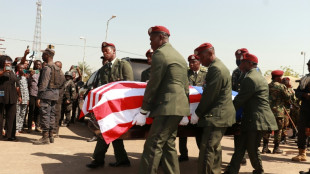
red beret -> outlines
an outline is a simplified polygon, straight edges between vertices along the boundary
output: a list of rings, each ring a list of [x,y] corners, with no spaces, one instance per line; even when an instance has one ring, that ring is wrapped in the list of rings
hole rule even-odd
[[[281,76],[285,73],[281,70],[275,70],[271,72],[271,74],[273,77],[276,76]]]
[[[237,55],[246,53],[250,52],[245,48],[240,48],[242,49],[238,49],[235,53],[235,55]]]
[[[115,45],[112,43],[103,42],[102,44],[102,48],[103,47],[111,46],[115,48]]]
[[[146,58],[148,54],[152,54],[154,52],[152,51],[154,50],[150,49],[146,52],[145,56],[146,54]]]
[[[253,62],[257,64],[258,63],[258,59],[255,55],[248,53],[244,53],[240,59],[242,61],[243,60],[247,60]]]
[[[204,43],[202,44],[194,50],[194,54],[198,55],[200,53],[205,50],[213,47],[212,44],[208,43]]]
[[[200,61],[200,58],[194,54],[192,56],[191,54],[188,58],[188,62],[190,62],[192,60],[196,60]]]
[[[170,32],[169,31],[166,27],[162,26],[153,26],[155,27],[150,27],[148,31],[148,33],[149,35],[154,32],[164,32],[168,34],[168,36],[170,36]]]

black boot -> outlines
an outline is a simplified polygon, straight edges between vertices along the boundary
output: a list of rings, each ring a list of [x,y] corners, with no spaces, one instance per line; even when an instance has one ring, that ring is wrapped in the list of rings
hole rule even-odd
[[[49,139],[50,143],[54,143],[54,141],[53,130],[50,130],[49,133]]]
[[[279,148],[279,143],[275,143],[274,146],[273,153],[276,154],[282,154],[283,152],[284,151]]]
[[[286,135],[281,137],[281,142],[279,143],[283,144],[287,144],[286,137]]]
[[[264,138],[263,140],[263,145],[262,154],[269,153],[271,153],[270,149],[268,147],[269,139],[265,140]]]
[[[32,142],[34,143],[32,144],[37,145],[42,145],[49,144],[49,132],[47,131],[43,131],[42,134],[42,138]]]

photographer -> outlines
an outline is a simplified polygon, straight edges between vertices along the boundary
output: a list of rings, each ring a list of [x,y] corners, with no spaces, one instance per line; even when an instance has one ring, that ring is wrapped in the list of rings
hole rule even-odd
[[[21,95],[19,87],[19,83],[17,78],[13,71],[12,66],[12,59],[8,56],[4,55],[0,55],[0,69],[1,67],[0,74],[0,129],[2,132],[3,120],[4,116],[3,115],[5,110],[6,114],[6,116],[7,132],[6,130],[7,141],[15,141],[16,139],[15,135],[16,131],[16,107],[17,101],[21,103]],[[1,133],[0,138],[1,139],[2,139],[2,135]]]
[[[72,108],[72,114],[71,118],[70,123],[74,123],[75,122],[76,114],[76,110],[78,109],[78,116],[80,112],[80,108],[78,108],[78,96],[80,87],[78,84],[82,79],[82,75],[79,67],[77,66],[72,65],[69,71],[72,72],[72,78],[76,88],[76,92],[77,94],[75,98],[73,99]],[[78,77],[76,76],[76,72],[78,73]],[[84,120],[84,116],[82,120],[83,122]]]

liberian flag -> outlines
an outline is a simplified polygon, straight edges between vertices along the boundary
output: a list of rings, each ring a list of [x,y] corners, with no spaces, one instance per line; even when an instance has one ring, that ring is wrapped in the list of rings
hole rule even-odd
[[[81,111],[80,118],[89,113],[94,113],[100,127],[100,130],[105,141],[108,144],[118,138],[129,130],[132,126],[133,117],[139,112],[142,105],[143,97],[144,93],[147,83],[143,82],[121,81],[117,81],[101,86],[90,91],[86,97]],[[191,86],[189,87],[190,95],[190,113],[194,112],[199,104],[202,92],[202,87]],[[152,124],[152,118],[147,118],[146,124]],[[233,97],[237,94],[233,91]]]

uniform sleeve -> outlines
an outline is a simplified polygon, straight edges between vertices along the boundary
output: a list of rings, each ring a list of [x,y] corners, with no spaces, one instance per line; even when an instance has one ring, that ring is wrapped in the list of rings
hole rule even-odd
[[[41,74],[40,75],[40,83],[38,89],[38,97],[40,98],[42,94],[42,93],[46,91],[50,80],[51,68],[50,68],[47,66],[45,66]]]
[[[129,62],[125,61],[124,60],[123,70],[122,68],[123,77],[125,81],[134,81],[133,71],[131,66]]]
[[[282,91],[283,99],[285,99],[287,101],[291,100],[291,96],[294,95],[288,91],[287,87],[283,84],[281,85],[282,87]]]
[[[236,110],[237,110],[241,107],[254,95],[255,91],[255,85],[251,78],[245,78],[242,82],[240,91],[236,97],[234,98],[233,103]]]
[[[210,66],[209,71],[206,76],[206,87],[204,88],[202,96],[199,104],[195,112],[197,115],[197,116],[201,117],[205,114],[210,110],[211,110],[214,103],[214,102],[219,95],[222,83],[222,76],[220,70],[216,67],[211,67]]]
[[[145,90],[142,107],[141,107],[143,110],[150,111],[152,103],[153,102],[155,97],[156,97],[156,93],[158,90],[160,84],[166,72],[166,61],[162,59],[163,56],[161,52],[160,51],[156,51],[153,55],[152,57],[151,74],[151,75],[146,88]]]
[[[71,86],[71,91],[72,93],[71,100],[75,100],[77,96],[77,93],[76,86],[72,81]]]

